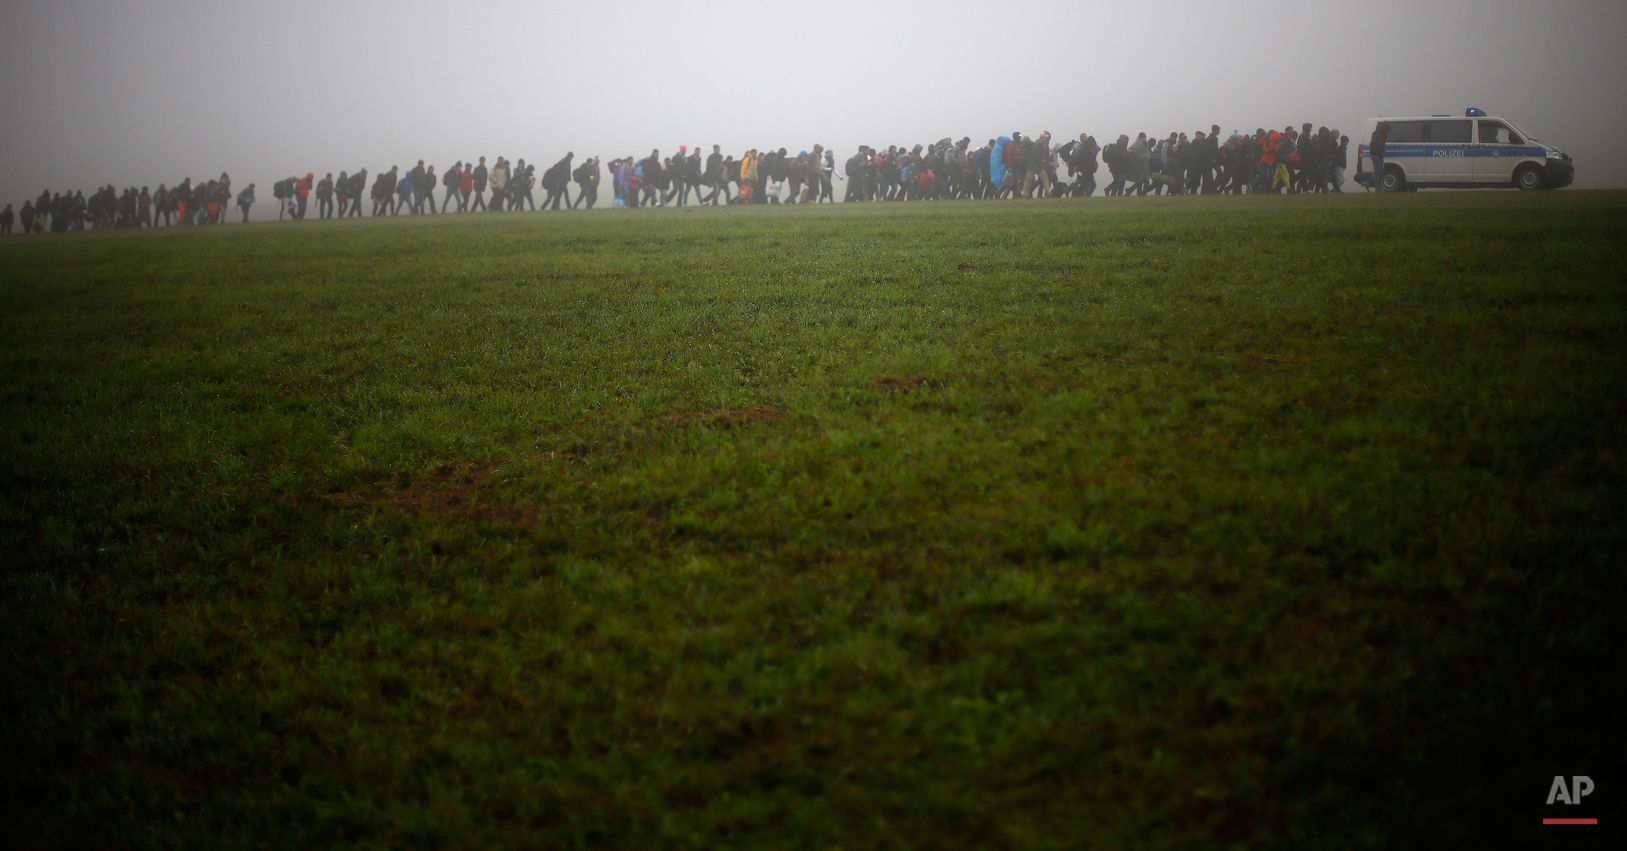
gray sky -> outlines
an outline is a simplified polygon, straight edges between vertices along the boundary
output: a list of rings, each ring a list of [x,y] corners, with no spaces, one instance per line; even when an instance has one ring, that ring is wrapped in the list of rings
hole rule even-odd
[[[931,0],[777,2],[608,0],[598,2],[349,0],[243,3],[220,0],[4,0],[0,39],[0,200],[17,206],[43,189],[169,184],[231,172],[236,186],[258,183],[256,218],[273,217],[269,184],[289,174],[409,166],[421,157],[442,171],[455,160],[501,155],[547,166],[565,154],[613,156],[719,143],[727,153],[784,147],[794,153],[822,142],[844,160],[859,143],[879,146],[1049,130],[1059,141],[1088,130],[1099,138],[1223,127],[1224,132],[1310,121],[1356,135],[1376,104],[1386,115],[1454,113],[1476,104],[1569,151],[1577,161],[1577,188],[1627,187],[1627,4],[1616,0],[1411,0],[1344,0],[1322,3],[1186,0],[1133,3]]]

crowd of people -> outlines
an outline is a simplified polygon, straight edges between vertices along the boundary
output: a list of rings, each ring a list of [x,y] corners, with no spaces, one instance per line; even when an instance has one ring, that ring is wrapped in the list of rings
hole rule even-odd
[[[364,197],[372,216],[539,209],[533,190],[545,192],[541,210],[592,208],[599,202],[600,185],[608,176],[613,207],[835,202],[834,181],[845,182],[845,202],[1065,197],[1089,197],[1097,191],[1101,165],[1108,170],[1103,195],[1341,192],[1348,163],[1348,136],[1309,124],[1223,136],[1218,125],[1191,135],[1174,131],[1164,138],[1120,136],[1103,148],[1090,133],[1056,145],[1048,131],[1032,137],[1018,132],[993,138],[973,150],[970,138],[880,149],[862,146],[838,168],[834,153],[817,144],[792,156],[786,148],[725,156],[716,144],[708,155],[686,145],[670,156],[622,157],[603,165],[597,156],[575,163],[571,152],[539,175],[525,160],[457,161],[440,176],[422,160],[404,173],[396,165],[368,180],[368,170],[287,177],[272,185],[279,219],[304,219],[314,194],[318,218],[362,217]],[[25,201],[15,217],[25,232],[223,223],[233,198],[231,178],[223,172],[218,179],[194,184],[190,176],[171,188],[100,187],[88,199],[80,192],[50,193]],[[256,198],[252,183],[234,196],[245,223]],[[0,234],[11,234],[15,216],[9,203],[0,214]]]
[[[199,181],[195,185],[189,176],[172,188],[160,183],[154,192],[144,185],[139,191],[133,187],[120,191],[112,185],[100,187],[87,198],[81,190],[54,194],[45,189],[36,199],[25,200],[15,215],[9,203],[0,212],[0,235],[10,235],[14,224],[20,224],[23,233],[51,232],[184,224],[188,225],[219,224],[223,222],[232,197],[230,176],[223,172],[218,180]],[[254,184],[250,184],[237,196],[246,213],[254,198]]]

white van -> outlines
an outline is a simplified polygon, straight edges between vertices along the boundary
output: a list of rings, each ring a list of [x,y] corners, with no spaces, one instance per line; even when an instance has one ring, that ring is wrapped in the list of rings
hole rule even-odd
[[[1481,110],[1470,108],[1463,117],[1437,115],[1418,117],[1370,118],[1364,121],[1354,180],[1361,185],[1372,185],[1371,162],[1367,143],[1380,122],[1389,124],[1385,148],[1384,173],[1378,177],[1377,189],[1390,192],[1437,187],[1464,188],[1518,188],[1522,190],[1555,189],[1571,184],[1575,174],[1571,156],[1558,148],[1539,141],[1507,119],[1486,116]]]

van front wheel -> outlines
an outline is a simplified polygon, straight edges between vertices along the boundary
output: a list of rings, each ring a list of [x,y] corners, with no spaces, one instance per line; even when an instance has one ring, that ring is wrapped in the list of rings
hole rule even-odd
[[[1390,165],[1378,179],[1377,188],[1383,192],[1395,192],[1406,191],[1406,181],[1400,169]]]
[[[1515,187],[1523,191],[1537,190],[1543,187],[1543,176],[1540,169],[1532,164],[1521,168],[1514,176]]]

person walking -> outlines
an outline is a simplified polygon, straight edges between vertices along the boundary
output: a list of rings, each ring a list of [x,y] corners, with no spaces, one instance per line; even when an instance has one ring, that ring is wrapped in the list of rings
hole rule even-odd
[[[571,180],[573,152],[568,153],[545,172],[543,178],[543,185],[548,194],[542,206],[544,210],[550,209],[558,211],[562,199],[569,208],[568,186]]]
[[[458,200],[458,187],[461,182],[463,165],[460,160],[449,170],[442,179],[444,190],[441,206],[441,212],[446,213],[451,212],[453,203]],[[460,211],[463,205],[459,203]]]
[[[319,213],[319,220],[330,218],[333,213],[333,207],[334,181],[331,173],[327,173],[323,179],[317,183],[315,191]]]
[[[476,209],[487,210],[483,195],[487,189],[488,175],[488,169],[485,162],[486,157],[481,156],[471,175],[473,196],[469,208],[471,212]]]
[[[303,220],[307,211],[309,198],[315,181],[313,172],[308,172],[306,176],[299,179],[295,187],[296,209],[293,218],[297,220]]]
[[[516,161],[516,167],[510,178],[510,186],[513,197],[510,209],[514,211],[521,211],[528,208],[533,211],[536,209],[532,192],[535,184],[534,165],[528,166],[523,158]]]
[[[410,214],[418,212],[414,205],[413,197],[416,189],[411,171],[400,176],[395,188],[397,199],[391,215],[398,215],[403,206],[407,208]]]
[[[468,212],[468,203],[473,190],[473,180],[470,166],[464,164],[460,171],[458,183],[459,201],[459,212]]]
[[[510,171],[509,167],[505,159],[499,155],[489,173],[489,182],[492,194],[488,211],[501,212],[504,208],[504,199],[506,195]]]
[[[601,179],[600,170],[600,161],[598,157],[592,157],[584,160],[582,164],[574,170],[572,177],[579,187],[578,198],[570,204],[571,209],[575,209],[578,203],[585,203],[585,208],[591,210],[597,199],[598,185]]]
[[[250,210],[255,200],[255,185],[251,183],[239,193],[236,200],[243,216],[242,223],[248,223]]]
[[[1372,169],[1369,181],[1369,188],[1374,191],[1382,191],[1381,184],[1384,167],[1386,140],[1390,127],[1389,122],[1379,122],[1369,142],[1369,156],[1372,162]]]
[[[393,165],[389,172],[379,174],[376,178],[371,193],[374,217],[391,213],[392,200],[397,182],[398,167]]]
[[[1345,172],[1348,160],[1348,136],[1339,134],[1337,146],[1334,150],[1330,159],[1330,167],[1333,193],[1342,193],[1342,186],[1345,181]],[[1331,132],[1336,134],[1337,130]]]
[[[348,211],[342,206],[340,212],[340,217],[362,217],[361,199],[368,190],[367,177],[367,171],[365,167],[349,177],[348,183],[349,205]]]
[[[0,212],[0,236],[10,236],[14,220],[12,205],[8,204]]]

